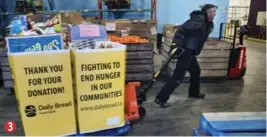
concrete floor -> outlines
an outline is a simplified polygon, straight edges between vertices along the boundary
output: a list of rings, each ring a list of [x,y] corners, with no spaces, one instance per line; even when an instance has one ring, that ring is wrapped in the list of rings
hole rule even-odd
[[[147,110],[147,116],[140,122],[135,125],[129,134],[129,135],[138,136],[140,135],[145,136],[157,136],[164,135],[168,136],[172,135],[185,136],[192,136],[192,128],[197,128],[201,113],[206,112],[248,112],[266,111],[266,45],[253,42],[245,42],[248,48],[247,53],[248,66],[247,73],[243,80],[231,81],[209,84],[202,84],[201,88],[201,92],[207,93],[207,98],[203,100],[188,99],[187,94],[188,84],[182,84],[172,96],[170,101],[172,104],[172,108],[163,109],[156,106],[153,102],[155,95],[165,83],[157,82],[148,94],[148,101],[143,105]],[[5,90],[1,88],[0,93],[0,136],[15,135],[24,135],[14,96],[8,96]],[[2,127],[7,120],[14,120],[17,124],[17,129],[15,133],[9,134],[4,132]]]

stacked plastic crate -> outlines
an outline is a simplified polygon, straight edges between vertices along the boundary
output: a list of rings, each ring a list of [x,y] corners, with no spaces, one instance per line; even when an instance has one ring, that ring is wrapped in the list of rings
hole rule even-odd
[[[153,57],[154,59],[153,47],[153,43],[148,43],[146,44],[127,44],[127,57],[126,80],[129,81],[149,81],[153,79],[154,67],[154,62]]]
[[[7,51],[7,49],[5,48],[0,48],[0,60],[2,75],[3,84],[4,88],[9,89],[7,90],[12,91],[14,87],[14,83],[12,78],[11,71],[8,60]]]

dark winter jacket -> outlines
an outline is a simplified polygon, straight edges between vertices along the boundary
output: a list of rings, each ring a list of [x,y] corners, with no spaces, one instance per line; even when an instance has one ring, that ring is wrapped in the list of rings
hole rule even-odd
[[[250,27],[248,25],[244,25],[240,27],[240,30],[239,35],[247,35],[248,31]]]
[[[213,22],[208,22],[206,13],[201,11],[193,11],[190,15],[190,19],[186,21],[183,25],[180,26],[173,39],[173,43],[175,43],[177,47],[178,46],[182,47],[190,51],[195,55],[199,55],[204,45],[204,44],[214,27]]]

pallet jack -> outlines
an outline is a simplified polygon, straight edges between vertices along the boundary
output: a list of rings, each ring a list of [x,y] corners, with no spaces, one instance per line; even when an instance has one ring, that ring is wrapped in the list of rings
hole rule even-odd
[[[230,60],[228,75],[228,78],[231,79],[240,79],[244,77],[246,73],[246,47],[242,45],[239,45],[239,47],[234,49],[231,51]]]
[[[243,41],[244,35],[239,35],[239,45],[238,43],[236,48],[235,43],[234,41],[233,46],[231,51],[230,56],[230,57],[228,73],[228,78],[231,79],[235,80],[236,79],[240,79],[244,77],[246,73],[246,67],[247,69],[246,62],[246,51],[247,51],[245,46],[243,45]]]
[[[169,63],[174,58],[178,58],[183,54],[185,50],[183,48],[179,47],[175,47],[172,51],[171,49],[171,53],[167,61],[154,75],[153,80],[146,84],[141,87],[141,83],[139,82],[129,82],[126,86],[125,93],[126,91],[125,102],[125,109],[126,111],[125,116],[127,120],[132,121],[132,122],[143,118],[146,114],[146,109],[143,107],[142,106],[143,102],[146,101],[146,95],[149,90],[157,80],[162,73],[167,67]],[[176,46],[176,44],[172,44],[172,46]],[[137,94],[138,92],[138,96]]]

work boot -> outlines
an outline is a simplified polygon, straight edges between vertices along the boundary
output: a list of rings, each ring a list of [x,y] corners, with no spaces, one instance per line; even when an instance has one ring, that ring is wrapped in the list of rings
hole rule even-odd
[[[159,106],[163,108],[167,108],[171,106],[169,103],[160,101],[159,99],[155,99],[154,102],[159,105]]]
[[[189,98],[191,98],[204,99],[206,95],[207,94],[202,93],[197,94],[199,95],[189,95]]]

